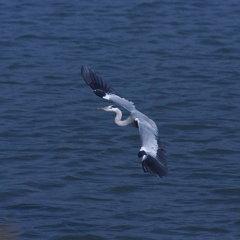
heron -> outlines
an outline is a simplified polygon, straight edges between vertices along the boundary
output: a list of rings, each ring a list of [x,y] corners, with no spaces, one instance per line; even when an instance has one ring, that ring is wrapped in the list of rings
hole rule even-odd
[[[124,108],[130,112],[129,116],[126,120],[122,120],[122,111],[114,105],[111,105],[107,107],[97,108],[109,112],[114,112],[116,115],[115,119],[115,123],[119,126],[123,126],[132,125],[139,129],[140,138],[141,142],[141,147],[138,153],[138,157],[142,159],[142,168],[144,172],[148,172],[162,178],[166,177],[168,173],[168,170],[166,166],[166,160],[165,151],[158,135],[158,129],[155,122],[139,111],[138,111],[133,102],[129,101],[126,99],[120,96],[110,84],[95,73],[90,67],[86,66],[82,66],[81,71],[83,78],[88,85],[92,88],[94,92],[97,96],[110,101]]]

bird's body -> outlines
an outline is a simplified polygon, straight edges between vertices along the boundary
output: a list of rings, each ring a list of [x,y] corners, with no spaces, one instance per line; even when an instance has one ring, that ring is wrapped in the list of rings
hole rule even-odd
[[[122,116],[122,112],[118,108],[114,106],[110,106],[102,108],[98,108],[107,111],[116,112],[115,122],[117,125],[122,126],[132,125],[135,127],[139,128],[139,131],[142,145],[138,154],[139,158],[142,157],[142,165],[144,172],[149,172],[154,174],[160,177],[164,177],[167,175],[168,171],[166,167],[166,162],[165,151],[162,147],[161,141],[158,136],[158,130],[156,125],[154,121],[150,119],[145,115],[136,109],[133,103],[119,96],[117,92],[104,80],[89,68],[85,66],[83,66],[81,71],[84,79],[87,84],[93,89],[96,95],[105,99],[113,102],[121,106],[130,111],[129,117],[125,120],[121,120]]]

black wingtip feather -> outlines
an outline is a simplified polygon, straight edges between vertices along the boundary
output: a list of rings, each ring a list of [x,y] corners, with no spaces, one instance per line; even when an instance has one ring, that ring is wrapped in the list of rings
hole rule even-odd
[[[110,84],[104,80],[99,76],[92,70],[88,67],[86,66],[82,66],[81,71],[82,76],[85,81],[94,91],[97,96],[102,97],[106,95],[107,93],[110,94],[114,94],[118,95],[116,91],[112,88]]]
[[[167,170],[166,166],[165,166],[158,162],[158,160],[157,160],[149,155],[148,155],[146,159],[142,161],[143,172],[147,171],[153,174],[157,175],[162,178],[162,177],[166,177],[168,173],[168,168]]]
[[[97,89],[93,91],[95,92],[94,93],[98,96],[102,98],[103,97],[106,95],[104,91]]]

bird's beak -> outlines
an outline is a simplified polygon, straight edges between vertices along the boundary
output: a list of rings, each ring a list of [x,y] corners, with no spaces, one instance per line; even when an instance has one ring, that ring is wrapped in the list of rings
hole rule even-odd
[[[100,110],[105,110],[107,108],[103,107],[101,108],[97,108]]]

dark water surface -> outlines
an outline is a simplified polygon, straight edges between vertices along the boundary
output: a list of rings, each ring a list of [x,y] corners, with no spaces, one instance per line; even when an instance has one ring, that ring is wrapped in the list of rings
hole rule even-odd
[[[238,1],[94,1],[56,1],[6,0],[0,2],[0,67],[0,129],[0,238],[9,239],[101,240],[106,239],[152,240],[157,239],[191,240],[214,239],[240,239],[240,122],[240,6]],[[105,79],[109,81],[121,95],[134,102],[138,108],[157,123],[162,141],[167,152],[169,174],[166,179],[161,179],[142,171],[141,162],[137,156],[140,146],[138,130],[129,126],[124,128],[115,125],[113,114],[96,110],[111,103],[96,97],[82,79],[80,69],[83,64],[89,66]],[[128,113],[123,109],[126,118]]]

